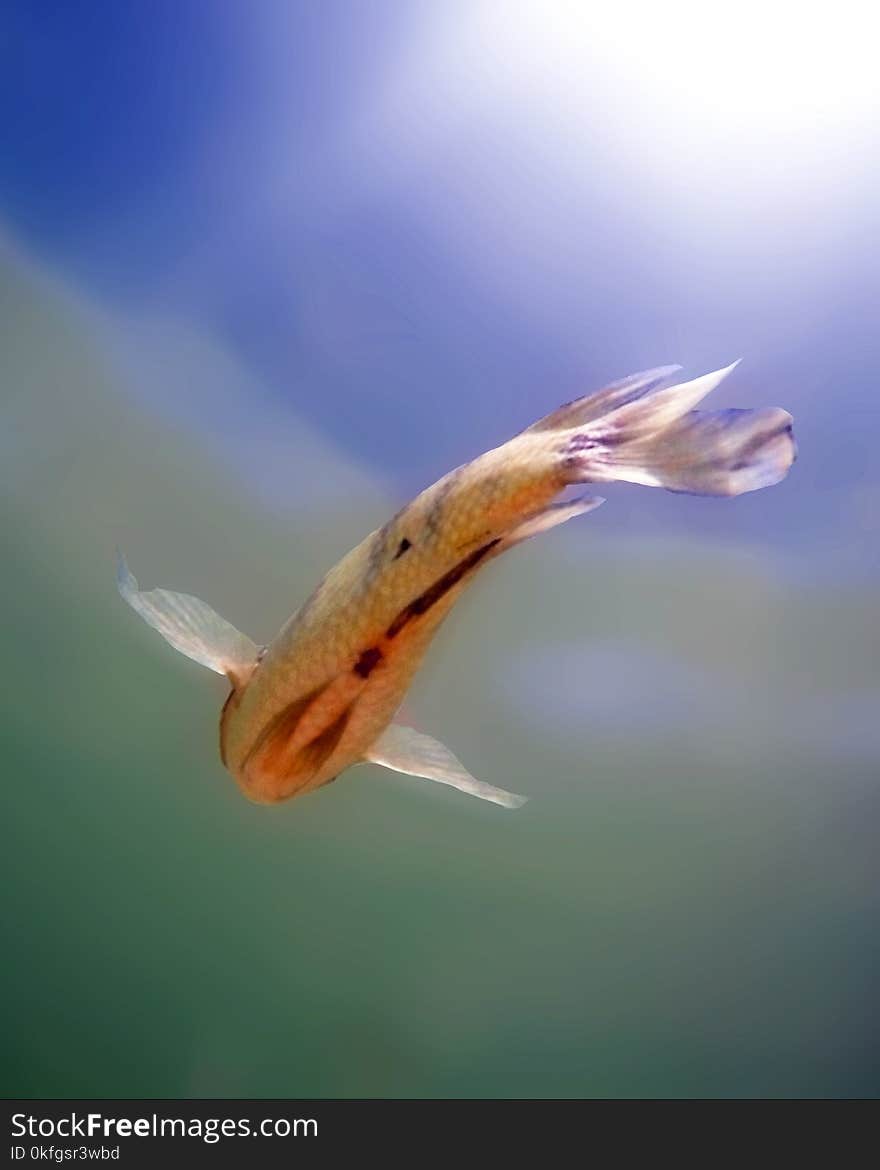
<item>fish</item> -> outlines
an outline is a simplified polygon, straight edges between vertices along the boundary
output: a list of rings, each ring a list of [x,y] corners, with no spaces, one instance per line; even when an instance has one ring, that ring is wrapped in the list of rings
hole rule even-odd
[[[737,363],[683,383],[675,380],[682,367],[665,366],[635,374],[563,405],[497,447],[452,470],[413,499],[339,561],[268,645],[258,645],[196,597],[163,589],[141,591],[120,552],[116,582],[123,599],[176,650],[227,678],[231,688],[220,715],[220,757],[247,797],[260,804],[273,804],[320,789],[355,764],[371,762],[400,773],[431,780],[509,809],[519,808],[527,798],[476,779],[444,744],[395,718],[436,631],[466,588],[487,565],[521,543],[598,507],[604,500],[595,494],[565,498],[572,485],[625,482],[708,496],[731,497],[776,484],[786,476],[796,457],[792,415],[780,408],[701,410],[693,409],[733,371]]]

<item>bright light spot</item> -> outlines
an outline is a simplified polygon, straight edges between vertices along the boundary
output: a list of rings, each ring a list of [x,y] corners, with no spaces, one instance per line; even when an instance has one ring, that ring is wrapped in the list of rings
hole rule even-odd
[[[488,0],[472,9],[473,23],[465,38],[484,55],[485,74],[515,78],[543,104],[575,103],[595,86],[596,75],[614,84],[620,101],[652,101],[660,107],[673,107],[686,119],[724,122],[726,128],[807,128],[837,124],[879,112],[880,94],[877,65],[878,19],[868,3],[819,4],[786,0],[744,0],[721,6],[701,0],[623,0],[607,5],[574,0]]]
[[[757,295],[771,305],[778,289],[795,289],[799,275],[833,267],[847,233],[858,234],[880,156],[880,80],[876,59],[880,19],[865,1],[840,0],[834,5],[784,0],[548,0],[446,0],[424,7],[368,101],[360,102],[340,138],[338,191],[404,190],[452,254],[535,327],[569,338],[573,319],[596,317],[600,305],[619,296],[651,298],[651,287],[671,289],[683,300],[712,274],[746,310]]]

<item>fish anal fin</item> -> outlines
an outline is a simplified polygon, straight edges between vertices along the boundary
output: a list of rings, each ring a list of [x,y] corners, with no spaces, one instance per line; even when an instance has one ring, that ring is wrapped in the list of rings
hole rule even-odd
[[[528,798],[511,793],[478,780],[469,773],[451,751],[438,741],[414,729],[392,722],[365,754],[365,759],[395,771],[436,781],[453,787],[463,792],[511,809],[520,808]]]
[[[503,551],[559,525],[577,516],[590,512],[605,502],[603,497],[584,496],[577,499],[559,502],[551,505],[528,517],[504,537],[499,547],[499,551]]]
[[[120,551],[117,560],[117,585],[122,598],[171,645],[181,653],[218,673],[227,675],[236,689],[247,682],[258,660],[260,649],[252,640],[221,617],[207,604],[194,596],[162,589],[141,592]]]

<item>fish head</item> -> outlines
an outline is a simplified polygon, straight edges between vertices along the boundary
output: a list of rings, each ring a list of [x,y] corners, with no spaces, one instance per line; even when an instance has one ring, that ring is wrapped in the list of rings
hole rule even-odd
[[[244,696],[233,690],[224,706],[220,723],[221,757],[246,796],[256,803],[275,804],[319,787],[333,780],[350,760],[340,755],[340,746],[349,724],[351,709],[349,705],[338,706],[328,701],[327,687],[319,687],[287,703],[264,720],[254,720],[243,701]]]

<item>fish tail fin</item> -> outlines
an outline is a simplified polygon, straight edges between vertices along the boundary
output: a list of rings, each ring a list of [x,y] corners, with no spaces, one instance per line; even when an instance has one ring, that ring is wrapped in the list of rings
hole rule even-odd
[[[251,675],[259,656],[259,646],[217,614],[210,606],[193,596],[161,589],[141,591],[121,552],[117,552],[117,585],[121,596],[147,623],[159,632],[166,641],[181,653],[218,673],[227,675],[234,686],[242,685]]]
[[[562,458],[568,483],[624,481],[701,495],[734,496],[775,484],[785,477],[796,457],[791,415],[783,409],[729,409],[709,413],[691,409],[732,371],[735,365],[685,383],[668,386],[648,385],[639,395],[620,404],[611,401],[610,409],[597,416],[590,414],[588,423],[563,429],[557,450]],[[586,398],[580,414],[588,414]]]

